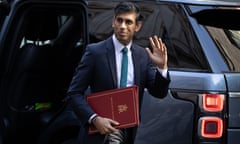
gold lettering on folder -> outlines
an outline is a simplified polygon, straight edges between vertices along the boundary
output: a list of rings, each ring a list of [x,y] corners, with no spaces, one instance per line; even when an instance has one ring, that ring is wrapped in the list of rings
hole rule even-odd
[[[128,108],[126,104],[122,105],[118,105],[118,112],[121,113],[125,111],[127,111]]]

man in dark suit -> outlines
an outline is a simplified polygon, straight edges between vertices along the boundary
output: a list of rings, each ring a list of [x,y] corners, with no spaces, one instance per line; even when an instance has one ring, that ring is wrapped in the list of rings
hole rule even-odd
[[[150,37],[149,40],[153,50],[152,53],[149,48],[145,49],[133,43],[133,37],[135,32],[139,31],[142,25],[140,12],[138,7],[134,3],[128,2],[121,2],[114,9],[115,14],[112,21],[112,26],[114,30],[114,34],[106,40],[93,44],[88,45],[80,63],[77,68],[68,91],[69,100],[76,114],[86,129],[89,124],[92,124],[96,127],[100,134],[104,136],[106,135],[110,137],[109,143],[124,143],[133,144],[134,139],[136,132],[136,128],[121,130],[114,128],[114,125],[118,125],[119,123],[111,119],[106,118],[96,114],[88,104],[85,97],[85,92],[88,87],[90,87],[92,93],[122,87],[120,86],[121,72],[122,48],[126,46],[128,60],[126,86],[137,85],[139,88],[139,101],[141,106],[144,89],[145,87],[154,97],[163,98],[167,93],[170,80],[169,80],[167,68],[167,50],[165,44],[156,36]],[[116,139],[124,142],[111,142],[111,136]]]

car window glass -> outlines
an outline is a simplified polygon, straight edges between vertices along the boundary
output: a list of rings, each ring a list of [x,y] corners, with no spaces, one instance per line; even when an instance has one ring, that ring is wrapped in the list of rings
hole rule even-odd
[[[149,3],[139,2],[137,3],[140,7],[143,17],[143,26],[141,30],[137,32],[134,38],[135,42],[143,47],[149,47],[149,43],[148,38],[155,34],[161,37],[166,44],[168,48],[169,62],[169,68],[177,70],[182,69],[198,71],[209,71],[208,64],[199,44],[197,39],[185,15],[180,6],[176,5],[170,5],[158,3],[151,1],[147,2]],[[112,27],[111,23],[113,15],[113,7],[118,3],[113,2],[89,1],[89,14],[90,42],[96,42],[105,39],[113,33]]]
[[[239,72],[240,70],[239,61],[240,59],[239,54],[240,56],[239,41],[240,21],[236,21],[236,16],[237,18],[240,14],[239,7],[235,6],[230,7],[226,7],[222,6],[223,7],[218,7],[215,9],[208,9],[202,10],[192,14],[193,17],[197,20],[199,24],[205,27],[214,41],[223,59],[231,72]]]
[[[240,30],[226,30],[226,33],[233,44],[240,49]]]
[[[222,56],[229,68],[231,72],[240,72],[240,67],[239,63],[240,59],[240,37],[240,31],[238,30],[225,29],[208,26],[206,26],[207,29],[211,35],[217,46]],[[239,27],[240,29],[240,26]]]

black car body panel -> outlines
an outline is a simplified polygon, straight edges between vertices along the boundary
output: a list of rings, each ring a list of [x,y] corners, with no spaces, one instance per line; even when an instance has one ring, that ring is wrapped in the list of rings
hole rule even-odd
[[[194,140],[193,137],[197,138],[198,136],[197,132],[193,132],[193,130],[197,130],[198,117],[195,116],[202,114],[197,110],[198,100],[199,94],[208,92],[219,93],[225,93],[226,91],[225,79],[223,75],[219,74],[206,74],[200,73],[171,71],[170,73],[172,82],[173,80],[174,82],[170,84],[170,94],[165,98],[161,100],[152,97],[147,94],[143,102],[142,116],[141,123],[137,137],[137,143],[144,144],[148,142],[156,144],[158,143],[185,144],[192,144],[197,142],[199,140]]]
[[[73,112],[68,107],[66,101],[66,91],[75,68],[88,41],[87,14],[87,5],[85,1],[73,0],[62,0],[58,1],[54,0],[20,0],[10,3],[10,11],[5,17],[1,26],[0,41],[0,61],[1,65],[0,74],[0,95],[1,129],[0,129],[4,144],[19,143],[27,143],[31,144],[36,143],[42,144],[43,143],[61,143],[75,140],[79,130],[80,124]]]
[[[164,99],[153,98],[146,90],[141,109],[141,121],[136,138],[136,144],[231,144],[240,144],[240,105],[240,67],[239,63],[240,57],[240,24],[237,18],[240,14],[240,3],[233,0],[229,1],[217,0],[213,1],[165,0],[133,0],[143,10],[143,28],[134,36],[134,41],[143,47],[149,47],[148,37],[156,34],[162,38],[168,48],[168,64],[171,81],[168,94]],[[100,41],[112,35],[111,25],[113,13],[113,8],[120,0],[113,1],[109,0],[90,0],[86,2],[82,0],[18,0],[10,3],[0,2],[0,115],[0,143],[6,144],[19,142],[33,144],[47,144],[74,143],[81,126],[76,116],[66,102],[66,91],[70,82],[75,69],[87,44]],[[213,111],[203,108],[207,102],[223,106],[221,110]],[[214,97],[219,97],[220,101],[211,101]],[[92,139],[92,143],[99,143],[96,139]],[[204,101],[205,96],[209,98]],[[34,136],[29,137],[30,133]]]
[[[240,129],[240,123],[239,125],[240,118],[239,113],[240,115],[240,104],[239,106],[240,98],[239,88],[240,84],[240,75],[235,73],[231,74],[226,74],[226,78],[228,85],[229,93],[230,91],[229,95],[228,116],[228,127],[227,131],[228,135],[228,142],[226,143],[237,144],[240,139],[239,136],[240,132],[239,127]]]

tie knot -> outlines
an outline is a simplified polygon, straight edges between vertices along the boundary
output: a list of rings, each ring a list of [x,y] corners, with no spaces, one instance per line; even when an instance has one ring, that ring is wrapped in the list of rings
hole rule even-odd
[[[121,51],[124,53],[122,54],[126,54],[128,51],[127,47],[124,47]]]

